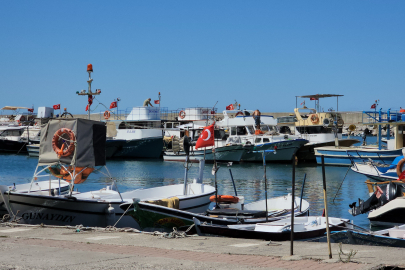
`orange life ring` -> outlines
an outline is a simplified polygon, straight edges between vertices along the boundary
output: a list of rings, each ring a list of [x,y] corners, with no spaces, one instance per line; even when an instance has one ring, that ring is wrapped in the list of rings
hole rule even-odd
[[[310,117],[311,122],[313,123],[317,123],[319,120],[319,118],[317,114],[311,114]]]
[[[67,128],[62,128],[58,130],[57,130],[54,135],[52,141],[52,146],[53,150],[57,153],[58,157],[65,157],[69,156],[74,153],[75,147],[75,136],[72,130],[71,130]]]
[[[243,115],[241,116],[245,115],[241,112],[239,112],[235,114],[235,117],[239,115]]]
[[[400,160],[397,165],[396,170],[398,176],[399,178],[404,170],[403,169],[405,161],[405,158],[404,158]],[[399,180],[401,180],[400,178]]]
[[[70,183],[71,179],[71,174],[73,173],[73,169],[71,165],[66,169],[62,167],[61,169],[49,167],[48,169],[52,175],[53,175],[58,178],[63,179]],[[76,167],[75,169],[76,175],[75,179],[74,184],[78,184],[83,183],[94,170],[94,168],[92,168],[88,167],[84,169],[84,167]]]
[[[106,110],[104,113],[104,117],[105,119],[109,119],[110,117],[110,111]]]
[[[182,119],[184,119],[186,115],[185,111],[183,110],[182,109],[179,113],[179,117]]]
[[[237,203],[239,202],[239,198],[235,196],[229,195],[218,195],[217,197],[214,195],[210,197],[210,201],[213,202],[222,202]]]

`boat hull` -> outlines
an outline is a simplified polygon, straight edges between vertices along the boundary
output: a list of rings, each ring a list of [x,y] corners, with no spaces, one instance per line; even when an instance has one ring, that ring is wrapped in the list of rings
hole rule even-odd
[[[0,140],[0,152],[17,153],[27,153],[27,150],[25,146],[26,144],[25,142],[10,140],[9,140],[4,139]]]
[[[245,147],[241,145],[231,145],[227,146],[215,148],[215,160],[225,162],[238,162],[241,160],[242,156],[250,147]],[[167,151],[163,157],[164,161],[180,161],[184,162],[186,160],[186,156],[184,152],[180,152],[179,154]],[[198,151],[192,151],[189,156],[189,160],[192,162],[198,162],[204,158],[204,150]],[[214,155],[211,149],[207,149],[205,155],[205,160],[209,162],[214,161]]]
[[[163,141],[162,137],[155,137],[153,138],[146,138],[140,139],[128,140],[120,146],[120,149],[112,155],[112,158],[159,158],[162,153],[163,147]]]
[[[223,216],[217,213],[211,213],[211,216],[204,213],[206,209],[202,211],[195,211],[175,209],[158,205],[141,202],[138,204],[136,212],[149,217],[148,224],[140,224],[141,228],[156,226],[163,226],[162,221],[166,220],[171,222],[170,226],[165,226],[170,228],[175,227],[179,227],[193,224],[193,218],[196,218],[202,222],[206,222],[212,224],[222,225],[239,224],[253,224],[261,222],[266,222],[265,211],[265,201],[260,201],[245,205],[246,209],[253,208],[251,211],[236,210],[234,215],[230,212],[227,216]],[[291,206],[291,196],[283,196],[276,198],[268,199],[269,210],[268,221],[276,221],[291,216],[291,211],[282,211]],[[307,216],[309,213],[309,203],[304,200],[302,201],[303,207],[299,211],[300,198],[296,197],[295,202],[297,208],[294,213],[294,216]],[[254,212],[261,211],[265,215],[257,216],[256,218]],[[277,204],[277,208],[273,207]]]
[[[270,143],[255,145],[254,147],[256,153],[249,151],[245,152],[242,156],[242,161],[247,162],[263,162],[263,158],[262,153],[256,151],[269,150],[274,150],[275,146],[277,148],[276,152],[270,153],[265,153],[266,158],[266,162],[284,162],[291,161],[294,155],[298,150],[309,141],[302,139],[296,139],[294,140],[289,140],[281,141]]]
[[[347,148],[341,147],[337,148],[333,147],[322,147],[318,148],[315,148],[315,152],[317,163],[320,164],[322,163],[321,158],[322,154],[324,157],[324,161],[325,165],[346,166],[350,166],[354,162],[362,162],[366,160],[372,159],[373,161],[386,163],[387,164],[391,164],[394,160],[398,156],[402,155],[402,149],[392,150],[381,150],[369,148]],[[348,152],[350,155],[349,157]]]
[[[303,146],[297,151],[296,155],[299,161],[312,162],[316,162],[316,158],[314,148],[328,146],[333,146],[335,145],[335,141],[328,141],[330,142],[316,143],[309,143]],[[356,143],[359,143],[359,140],[353,139],[340,139],[339,142],[339,146],[345,147],[349,147]]]

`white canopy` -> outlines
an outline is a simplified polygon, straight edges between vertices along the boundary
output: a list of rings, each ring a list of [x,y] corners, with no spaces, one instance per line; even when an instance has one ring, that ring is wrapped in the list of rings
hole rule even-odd
[[[6,106],[0,109],[1,110],[11,110],[26,109],[32,109],[30,108],[24,107],[10,106]]]

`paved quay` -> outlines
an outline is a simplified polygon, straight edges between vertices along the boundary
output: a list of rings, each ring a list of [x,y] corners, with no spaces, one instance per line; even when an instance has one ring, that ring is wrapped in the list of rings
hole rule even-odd
[[[332,244],[333,259],[328,259],[328,248],[326,243],[294,242],[294,255],[290,256],[290,242],[272,242],[259,240],[239,239],[220,237],[206,237],[194,236],[183,238],[165,238],[161,236],[141,233],[98,230],[83,230],[76,232],[74,228],[57,228],[41,227],[7,226],[0,224],[0,269],[209,269],[358,269],[384,269],[384,266],[394,266],[405,267],[404,249],[398,248],[343,245],[343,252],[358,251],[351,261],[345,263],[339,260],[339,244]],[[348,257],[342,256],[343,261]]]

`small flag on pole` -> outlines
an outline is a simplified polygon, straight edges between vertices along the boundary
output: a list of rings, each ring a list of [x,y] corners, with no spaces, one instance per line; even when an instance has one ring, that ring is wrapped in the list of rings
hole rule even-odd
[[[196,143],[195,147],[196,149],[209,146],[213,146],[215,144],[214,133],[214,124],[216,123],[213,123],[213,124],[207,127],[204,127],[204,128]]]
[[[117,106],[117,101],[115,101],[110,104],[110,109],[116,108]]]
[[[58,110],[56,109],[60,109],[60,104],[55,104],[57,105],[53,105],[53,109]]]
[[[160,104],[160,100],[154,100],[154,104]]]

